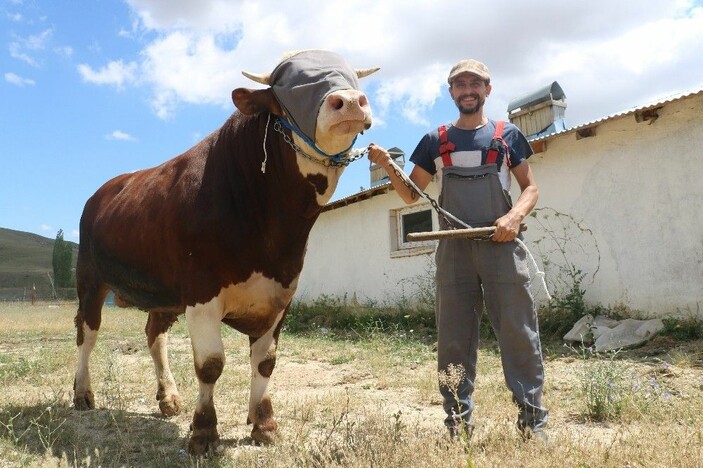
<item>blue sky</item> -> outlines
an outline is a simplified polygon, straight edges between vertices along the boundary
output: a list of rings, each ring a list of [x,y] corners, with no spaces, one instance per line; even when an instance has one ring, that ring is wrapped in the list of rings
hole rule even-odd
[[[33,232],[53,239],[60,228],[68,240],[78,241],[78,225],[84,203],[100,185],[115,175],[157,165],[183,152],[221,125],[234,110],[229,93],[238,86],[260,87],[242,76],[240,71],[269,72],[285,51],[309,48],[331,49],[342,54],[356,67],[381,66],[380,72],[362,81],[374,111],[375,125],[356,142],[359,148],[373,141],[387,147],[398,146],[409,155],[424,132],[457,116],[447,93],[446,76],[451,65],[462,58],[477,58],[490,66],[494,90],[485,107],[490,118],[506,118],[507,104],[513,99],[558,80],[567,97],[566,124],[573,126],[703,86],[703,1],[697,0],[555,2],[551,1],[467,0],[363,0],[348,2],[311,1],[151,0],[60,2],[52,0],[0,0],[0,227]],[[343,175],[334,199],[347,196],[369,186],[368,161],[354,162]]]

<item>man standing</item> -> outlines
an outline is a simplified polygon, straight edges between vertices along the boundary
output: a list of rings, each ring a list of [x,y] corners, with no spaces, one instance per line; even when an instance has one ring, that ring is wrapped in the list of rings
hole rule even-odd
[[[449,92],[459,111],[458,119],[426,134],[420,141],[409,160],[415,164],[409,178],[423,191],[436,173],[440,187],[439,206],[472,227],[496,226],[491,240],[447,239],[440,241],[436,253],[436,265],[438,353],[438,372],[445,372],[453,365],[463,366],[465,377],[455,390],[440,385],[447,415],[445,422],[452,436],[472,432],[471,418],[479,336],[479,326],[484,302],[488,317],[498,339],[506,382],[518,407],[517,425],[523,436],[544,439],[548,411],[542,405],[544,374],[536,311],[529,287],[529,272],[524,249],[515,240],[519,235],[520,223],[533,210],[538,198],[538,189],[527,159],[533,152],[524,135],[512,124],[490,120],[484,114],[484,104],[491,91],[489,69],[477,60],[462,60],[452,68],[448,77]],[[368,158],[385,169],[396,192],[408,205],[416,202],[420,196],[400,179],[400,171],[384,148],[371,143]],[[521,195],[513,206],[509,196],[511,172],[520,187]],[[449,229],[447,221],[441,220],[441,229]]]

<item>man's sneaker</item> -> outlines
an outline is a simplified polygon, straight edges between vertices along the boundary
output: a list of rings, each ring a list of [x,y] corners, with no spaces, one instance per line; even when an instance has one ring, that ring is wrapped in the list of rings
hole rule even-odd
[[[473,425],[467,422],[462,422],[449,426],[448,427],[450,438],[453,440],[469,441],[473,435],[474,427]]]
[[[520,427],[520,432],[522,437],[524,441],[535,441],[545,445],[549,445],[549,441],[548,436],[544,428],[538,428],[536,429],[528,426],[526,427]]]

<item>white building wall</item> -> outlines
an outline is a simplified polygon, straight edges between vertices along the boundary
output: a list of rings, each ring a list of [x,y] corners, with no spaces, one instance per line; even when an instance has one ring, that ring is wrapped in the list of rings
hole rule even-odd
[[[414,249],[414,255],[392,256],[391,222],[390,216],[393,210],[406,206],[394,191],[390,190],[386,193],[339,208],[322,213],[311,232],[305,261],[295,299],[306,302],[314,300],[322,295],[334,296],[363,304],[396,305],[403,299],[411,299],[422,283],[434,276],[434,247]],[[426,189],[432,195],[434,184]]]
[[[586,300],[609,306],[622,304],[632,309],[658,316],[679,312],[699,313],[703,300],[703,148],[703,93],[690,98],[666,104],[655,122],[636,122],[634,114],[612,119],[597,126],[595,136],[577,140],[575,132],[547,141],[547,151],[533,155],[530,161],[540,188],[539,206],[552,208],[571,216],[594,233],[600,254],[599,269],[592,284],[585,284]],[[579,254],[573,251],[575,265],[589,265],[589,274],[593,272],[593,248]],[[544,235],[534,223],[530,223],[529,238],[537,239]]]
[[[585,274],[583,286],[588,303],[610,306],[622,305],[651,316],[661,316],[678,312],[700,314],[703,303],[703,92],[691,97],[668,103],[660,110],[657,121],[636,122],[633,114],[610,118],[596,125],[595,136],[579,139],[571,132],[548,139],[546,150],[533,156],[530,162],[540,189],[537,218],[528,218],[527,245],[538,260],[550,234],[539,227],[538,218],[551,210],[564,214],[560,219],[580,226],[580,230],[570,231],[566,245],[567,262]],[[311,233],[306,259],[296,298],[307,302],[325,294],[363,303],[370,301],[391,305],[401,296],[408,297],[433,267],[434,253],[400,257],[391,257],[389,211],[406,205],[391,191],[322,214]],[[553,252],[545,271],[552,289],[565,279],[553,266],[563,260],[562,252]],[[513,200],[520,194],[514,183]]]

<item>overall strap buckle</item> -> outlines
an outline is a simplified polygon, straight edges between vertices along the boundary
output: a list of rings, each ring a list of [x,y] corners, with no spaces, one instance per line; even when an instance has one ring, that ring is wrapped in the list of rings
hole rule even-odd
[[[438,129],[439,136],[440,140],[440,144],[439,151],[442,158],[444,167],[449,167],[453,165],[450,153],[455,149],[455,145],[451,142],[448,141],[447,132],[447,125],[441,125]]]
[[[494,134],[486,155],[486,164],[496,164],[500,151],[502,146],[505,150],[506,162],[509,167],[510,165],[509,150],[507,145],[502,136],[505,124],[505,121],[500,120],[496,122],[496,126]]]

